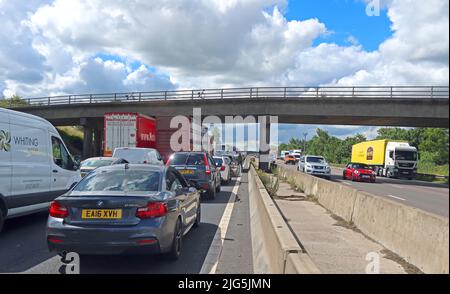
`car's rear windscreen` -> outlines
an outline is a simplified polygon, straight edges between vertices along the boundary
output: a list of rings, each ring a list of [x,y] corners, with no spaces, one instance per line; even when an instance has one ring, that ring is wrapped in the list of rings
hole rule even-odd
[[[201,166],[205,165],[205,158],[204,154],[198,153],[188,154],[190,153],[176,153],[178,154],[174,154],[170,160],[170,165],[184,165],[197,166]]]
[[[221,158],[214,157],[214,161],[219,165],[221,165],[219,166],[223,165],[223,159]]]
[[[142,162],[148,159],[146,159],[147,151],[143,150],[123,149],[116,149],[114,152],[113,157],[122,158],[126,160],[130,163],[144,163]]]
[[[153,191],[159,191],[160,181],[160,171],[138,170],[128,170],[124,168],[123,170],[104,170],[90,173],[83,179],[80,182],[73,190],[79,192],[110,191],[136,192]]]

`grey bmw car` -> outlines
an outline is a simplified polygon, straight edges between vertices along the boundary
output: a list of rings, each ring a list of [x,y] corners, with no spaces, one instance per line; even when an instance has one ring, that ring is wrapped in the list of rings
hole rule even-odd
[[[123,164],[103,167],[97,169],[87,175],[71,190],[53,201],[50,208],[46,231],[49,250],[63,254],[67,252],[76,252],[80,254],[111,254],[134,253],[162,253],[175,260],[180,256],[182,244],[182,238],[191,228],[199,225],[201,216],[200,201],[200,195],[195,186],[195,182],[188,183],[180,173],[172,167],[151,165],[129,164]]]

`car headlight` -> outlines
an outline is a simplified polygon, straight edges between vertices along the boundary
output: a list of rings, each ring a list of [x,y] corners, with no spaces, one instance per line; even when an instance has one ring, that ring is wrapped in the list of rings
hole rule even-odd
[[[359,174],[360,173],[357,169],[355,172],[355,174]]]

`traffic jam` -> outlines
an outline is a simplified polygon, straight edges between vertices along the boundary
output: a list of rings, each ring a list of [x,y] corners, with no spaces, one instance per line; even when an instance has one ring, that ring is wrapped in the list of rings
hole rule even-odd
[[[380,140],[374,140],[358,143],[352,146],[351,158],[351,162],[346,164],[342,171],[342,179],[361,182],[375,183],[378,175],[378,177],[414,179],[417,173],[418,154],[417,148],[412,146],[407,142],[402,141]],[[323,156],[317,155],[303,155],[301,150],[292,150],[288,151],[282,151],[277,158],[287,165],[294,165],[298,171],[330,180],[332,172],[331,167]]]
[[[2,210],[0,214],[0,231],[6,218],[30,214],[48,208],[49,214],[45,233],[49,251],[63,256],[70,252],[93,255],[140,254],[159,254],[170,260],[178,259],[182,251],[182,238],[192,230],[198,228],[201,222],[201,202],[215,199],[222,186],[230,184],[233,178],[240,175],[244,154],[234,151],[186,151],[169,153],[170,146],[157,150],[157,132],[155,119],[136,113],[105,113],[105,132],[103,156],[87,158],[80,162],[73,159],[58,132],[49,122],[38,117],[10,110],[0,109],[0,128],[11,137],[11,151],[5,156],[6,152],[0,153],[2,162],[34,166],[37,170],[28,177],[37,177],[40,183],[51,183],[50,187],[37,185],[28,188],[36,198],[28,197],[29,202],[17,202],[18,196],[11,193],[11,181],[15,187],[22,176],[13,172],[1,174],[0,181],[2,200],[6,199],[6,211]],[[32,149],[36,155],[28,158],[26,164],[20,156]],[[32,133],[28,125],[35,126]]]

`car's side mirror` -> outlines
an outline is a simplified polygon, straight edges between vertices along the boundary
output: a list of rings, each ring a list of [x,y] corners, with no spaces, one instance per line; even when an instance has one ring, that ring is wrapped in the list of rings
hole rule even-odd
[[[58,158],[54,158],[56,159],[54,161],[56,165],[61,166],[62,162],[62,159]]]

